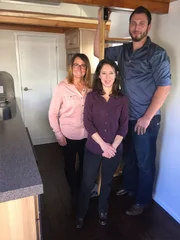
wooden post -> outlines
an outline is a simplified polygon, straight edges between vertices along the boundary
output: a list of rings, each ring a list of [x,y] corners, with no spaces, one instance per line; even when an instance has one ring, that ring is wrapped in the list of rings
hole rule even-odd
[[[100,23],[100,43],[99,47],[100,45],[99,50],[99,60],[103,59],[104,57],[105,40],[105,27],[104,12],[104,8],[102,8],[101,11],[101,15],[102,21]]]
[[[104,58],[105,42],[105,27],[104,12],[104,8],[102,8],[101,11],[101,15],[102,21],[100,23],[100,36],[99,34],[100,38],[99,53],[99,60],[102,60]],[[100,166],[98,180],[98,195],[100,194],[101,184],[102,178],[101,180],[102,176],[102,172],[101,174],[102,167],[102,163]]]

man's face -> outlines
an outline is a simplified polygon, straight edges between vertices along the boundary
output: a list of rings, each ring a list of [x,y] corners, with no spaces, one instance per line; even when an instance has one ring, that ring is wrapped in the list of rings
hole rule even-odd
[[[146,37],[150,29],[151,25],[150,23],[148,26],[148,19],[146,15],[147,14],[141,13],[143,14],[134,14],[131,19],[129,26],[129,33],[133,41],[137,42],[141,41],[144,37]]]

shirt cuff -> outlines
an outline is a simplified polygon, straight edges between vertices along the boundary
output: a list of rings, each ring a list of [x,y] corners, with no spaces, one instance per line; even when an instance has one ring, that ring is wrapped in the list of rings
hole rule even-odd
[[[115,135],[119,135],[124,138],[126,136],[127,132],[128,131],[121,130],[117,131],[117,134]]]
[[[58,141],[62,136],[63,138],[63,134],[60,132],[55,132],[55,136],[57,140]]]

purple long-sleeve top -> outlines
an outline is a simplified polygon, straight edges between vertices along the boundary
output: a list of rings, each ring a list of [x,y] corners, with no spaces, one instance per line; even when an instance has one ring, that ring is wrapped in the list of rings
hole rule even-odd
[[[108,143],[112,144],[116,136],[119,135],[123,137],[127,134],[128,128],[128,100],[126,96],[121,96],[116,97],[111,95],[108,101],[108,103],[97,91],[89,92],[86,98],[84,112],[84,125],[88,133],[88,136],[86,145],[87,149],[95,154],[102,154],[102,150],[99,144],[94,141],[91,136],[97,132],[104,141]],[[121,143],[117,149],[118,152],[122,149]]]

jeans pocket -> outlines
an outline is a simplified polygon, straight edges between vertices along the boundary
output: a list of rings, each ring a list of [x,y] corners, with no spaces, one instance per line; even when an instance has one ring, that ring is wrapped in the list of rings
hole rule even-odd
[[[157,137],[160,127],[161,117],[160,115],[156,115],[156,117],[155,115],[151,121],[150,125],[150,129],[151,135],[153,137]]]

